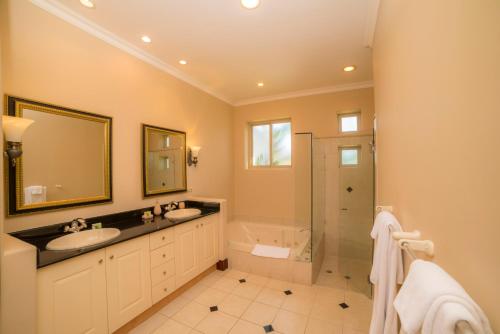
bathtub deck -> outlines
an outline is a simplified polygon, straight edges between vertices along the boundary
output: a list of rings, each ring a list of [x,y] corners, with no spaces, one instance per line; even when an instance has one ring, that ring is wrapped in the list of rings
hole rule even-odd
[[[371,315],[371,300],[364,295],[345,289],[314,285],[310,286],[278,280],[234,270],[228,270],[224,272],[213,272],[167,305],[157,313],[130,332],[135,334],[164,333],[172,334],[183,333],[223,334],[227,333],[236,334],[266,333],[265,328],[274,330],[270,333],[293,334],[358,334],[367,333]]]

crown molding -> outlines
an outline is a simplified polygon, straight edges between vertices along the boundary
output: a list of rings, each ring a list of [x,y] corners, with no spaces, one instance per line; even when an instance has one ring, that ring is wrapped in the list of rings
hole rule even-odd
[[[131,43],[121,38],[65,6],[56,1],[50,0],[30,0],[32,4],[88,33],[101,40],[151,65],[162,71],[199,89],[206,93],[211,95],[233,106],[232,101],[223,95],[215,91],[208,86],[202,83],[171,65],[166,63],[149,53],[137,47]]]
[[[354,90],[373,87],[373,81],[366,81],[362,82],[354,83],[340,85],[330,86],[319,88],[303,90],[280,94],[253,98],[236,101],[233,105],[236,106],[241,106],[260,103],[286,99],[316,95],[338,92]]]

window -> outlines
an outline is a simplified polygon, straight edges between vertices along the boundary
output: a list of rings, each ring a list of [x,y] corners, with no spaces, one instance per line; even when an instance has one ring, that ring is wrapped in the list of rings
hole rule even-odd
[[[251,145],[250,152],[250,158],[251,166],[256,167],[270,167],[291,166],[291,122],[288,120],[281,120],[277,121],[273,121],[250,124]]]
[[[343,167],[350,167],[357,166],[359,163],[359,152],[360,148],[358,147],[341,147],[340,150],[340,165]]]
[[[340,132],[344,133],[349,132],[356,132],[360,129],[359,128],[360,113],[351,113],[349,114],[340,114],[339,117],[339,122]]]

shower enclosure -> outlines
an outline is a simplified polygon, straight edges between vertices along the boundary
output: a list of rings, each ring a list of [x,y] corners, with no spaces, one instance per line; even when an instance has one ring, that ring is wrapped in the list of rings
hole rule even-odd
[[[310,133],[295,134],[296,155],[295,178],[296,217],[301,217],[304,228],[309,220],[311,232],[310,258],[312,263],[313,283],[341,288],[346,288],[371,296],[371,285],[368,279],[371,267],[373,242],[369,235],[373,224],[374,202],[374,164],[372,148],[373,135],[316,138]]]

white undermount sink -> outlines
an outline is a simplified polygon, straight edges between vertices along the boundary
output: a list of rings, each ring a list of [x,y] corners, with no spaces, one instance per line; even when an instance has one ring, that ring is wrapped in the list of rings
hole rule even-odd
[[[180,209],[167,212],[165,215],[166,218],[173,221],[185,219],[192,217],[197,216],[201,214],[201,210],[194,208],[189,208],[185,209]]]
[[[71,233],[60,237],[51,241],[47,244],[46,249],[51,250],[65,250],[78,249],[102,243],[118,237],[121,233],[119,229],[113,228],[104,228],[100,229],[85,230],[80,232]]]

